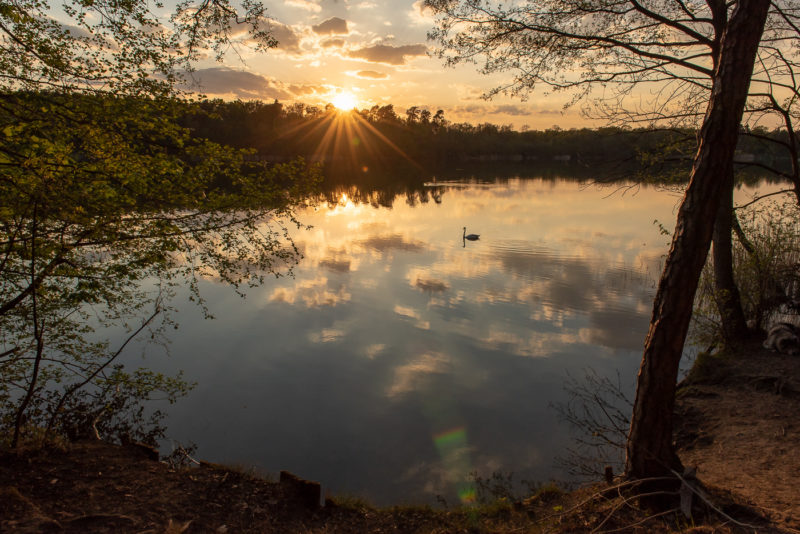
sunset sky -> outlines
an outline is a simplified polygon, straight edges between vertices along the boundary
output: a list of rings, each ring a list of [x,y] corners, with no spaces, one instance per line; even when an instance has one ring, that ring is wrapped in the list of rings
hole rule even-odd
[[[401,116],[409,106],[418,106],[433,111],[443,109],[448,120],[455,122],[510,124],[517,128],[545,129],[555,125],[566,128],[589,125],[576,108],[564,110],[565,95],[534,94],[526,101],[501,97],[488,101],[481,99],[483,93],[502,82],[503,76],[489,77],[478,73],[473,64],[453,69],[444,67],[442,61],[429,55],[435,44],[427,40],[427,32],[433,28],[433,18],[421,9],[421,0],[287,0],[282,2],[267,1],[271,32],[279,42],[278,47],[265,54],[244,50],[240,57],[231,52],[223,63],[207,63],[199,65],[195,77],[209,97],[272,100],[277,99],[283,103],[302,102],[314,105],[324,105],[351,94],[358,109],[392,103]]]

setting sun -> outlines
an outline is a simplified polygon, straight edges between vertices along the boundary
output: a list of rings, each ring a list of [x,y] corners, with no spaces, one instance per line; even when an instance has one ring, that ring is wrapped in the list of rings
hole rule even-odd
[[[346,92],[342,92],[334,96],[331,103],[338,109],[344,111],[349,111],[355,108],[357,103],[355,97],[352,93]]]

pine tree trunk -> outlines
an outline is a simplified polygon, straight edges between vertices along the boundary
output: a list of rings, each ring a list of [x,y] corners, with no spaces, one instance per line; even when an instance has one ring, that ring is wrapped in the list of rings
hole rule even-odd
[[[680,208],[672,243],[659,284],[638,378],[636,395],[627,445],[626,476],[639,479],[666,476],[681,469],[681,463],[675,453],[672,440],[672,424],[678,368],[691,316],[694,296],[710,244],[725,177],[732,172],[733,156],[756,54],[771,0],[740,0],[728,23],[722,42],[719,65],[714,76],[712,93],[700,135],[700,142],[694,162],[691,179]]]
[[[713,260],[716,300],[720,317],[724,342],[729,343],[743,339],[747,336],[748,330],[744,313],[742,308],[739,291],[735,281],[733,272],[732,235],[733,213],[733,168],[729,175],[725,177],[714,227],[713,238]]]

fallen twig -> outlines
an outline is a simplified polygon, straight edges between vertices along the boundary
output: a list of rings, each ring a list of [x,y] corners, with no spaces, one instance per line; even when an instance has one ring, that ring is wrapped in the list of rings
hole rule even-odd
[[[601,531],[594,530],[591,532],[598,532],[598,534],[609,534],[617,532],[621,532],[632,528],[645,523],[654,519],[660,517],[674,513],[678,512],[680,510],[678,508],[675,508],[654,514],[640,520],[640,521],[615,529],[611,530]]]
[[[599,525],[592,530],[592,533],[599,532],[599,529],[621,508],[626,505],[630,506],[630,499],[638,499],[644,497],[648,497],[660,495],[670,495],[675,493],[673,492],[656,491],[658,492],[651,492],[635,495],[630,498],[624,496],[620,494],[621,502],[614,505],[610,511]],[[660,513],[643,519],[640,523],[661,515]],[[641,513],[641,509],[631,506],[636,511]]]
[[[609,488],[606,488],[593,494],[588,498],[584,500],[572,507],[566,510],[547,515],[536,522],[540,523],[557,516],[563,516],[581,508],[593,501],[599,498],[606,498],[607,493],[626,487],[647,482],[666,480],[672,480],[672,477],[655,477],[651,478],[631,480],[627,480]]]
[[[759,530],[757,526],[741,522],[733,518],[721,510],[708,499],[703,492],[688,482],[684,477],[673,470],[671,471],[677,478],[706,504],[713,510],[727,520],[739,526],[752,529],[755,531]]]

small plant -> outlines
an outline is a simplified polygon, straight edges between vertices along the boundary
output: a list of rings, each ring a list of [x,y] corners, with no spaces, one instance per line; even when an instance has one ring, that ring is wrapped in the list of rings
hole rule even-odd
[[[337,507],[357,511],[365,511],[374,509],[374,506],[362,497],[349,494],[343,494],[334,496],[328,498]]]
[[[532,497],[542,502],[551,502],[563,496],[564,494],[564,490],[553,482],[550,482],[539,485]]]
[[[734,276],[740,295],[743,311],[750,327],[755,330],[765,330],[776,320],[790,320],[797,315],[797,307],[800,297],[800,208],[797,203],[787,198],[781,201],[765,200],[737,210],[737,215],[742,231],[741,237],[733,243],[733,260]],[[701,277],[696,297],[690,341],[698,345],[707,347],[715,345],[721,337],[720,316],[718,306],[722,296],[715,290],[713,264],[710,258]]]
[[[567,454],[557,459],[557,463],[561,465],[569,474],[578,479],[594,481],[602,479],[607,465],[615,472],[620,472],[624,466],[626,438],[633,404],[622,384],[619,373],[615,380],[597,374],[594,370],[588,369],[581,380],[569,375],[564,387],[569,397],[566,403],[557,404],[553,406],[560,418],[571,426],[574,432],[573,445],[566,450]]]
[[[471,474],[476,490],[477,502],[480,504],[488,504],[499,500],[512,501],[516,501],[513,480],[513,473],[494,472],[487,478],[482,477],[476,473]]]
[[[197,449],[197,445],[193,443],[188,444],[185,446],[178,442],[173,442],[173,450],[168,454],[163,457],[163,461],[173,469],[182,469],[193,465],[197,465],[200,463],[195,457]]]

